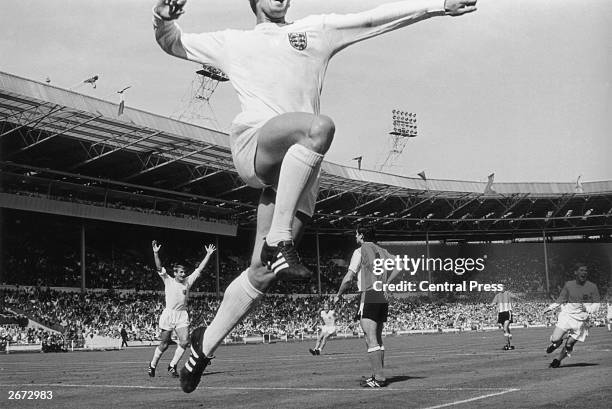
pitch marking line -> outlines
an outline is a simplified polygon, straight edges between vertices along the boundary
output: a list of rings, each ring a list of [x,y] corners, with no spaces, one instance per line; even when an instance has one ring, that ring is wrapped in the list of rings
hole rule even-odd
[[[485,398],[520,390],[518,389],[494,388],[456,388],[450,387],[446,388],[442,387],[434,388],[411,388],[405,389],[383,388],[379,389],[363,388],[332,388],[300,387],[265,387],[255,386],[251,387],[247,386],[239,387],[225,386],[221,387],[215,386],[200,386],[199,389],[220,390],[275,390],[298,391],[329,391],[334,392],[351,391],[370,391],[374,390],[383,391],[385,390],[397,392],[432,391],[447,391],[451,392],[458,391],[497,391],[499,392],[489,394],[463,401],[459,401],[451,404],[456,404]],[[15,388],[23,386],[50,387],[100,388],[121,389],[140,389],[151,390],[155,389],[170,390],[178,390],[178,387],[160,386],[132,385],[82,384],[58,383],[25,383],[23,384],[0,384],[0,387],[11,387]],[[450,403],[445,405],[437,406],[425,409],[432,409],[451,405]]]
[[[521,389],[513,388],[494,393],[491,393],[479,396],[473,398],[455,401],[449,403],[438,405],[427,407],[423,409],[435,409],[447,407],[475,401],[485,399],[491,397],[502,395],[507,393],[519,391]]]

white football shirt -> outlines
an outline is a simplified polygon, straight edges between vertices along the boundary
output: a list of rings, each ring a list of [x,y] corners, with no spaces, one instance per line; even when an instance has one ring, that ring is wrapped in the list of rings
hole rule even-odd
[[[166,309],[170,310],[179,311],[187,310],[187,303],[190,289],[199,276],[198,272],[195,272],[186,277],[185,281],[181,283],[174,279],[174,278],[167,274],[164,267],[159,274],[162,279],[163,279],[165,288],[165,297]]]
[[[240,127],[257,127],[279,114],[290,112],[302,112],[318,114],[320,110],[320,96],[326,71],[330,58],[344,48],[356,42],[400,28],[429,17],[444,14],[444,0],[411,0],[385,4],[368,11],[344,15],[314,15],[280,26],[273,23],[262,23],[248,31],[228,29],[223,31],[194,34],[183,33],[175,21],[163,21],[156,16],[154,22],[157,41],[164,50],[172,55],[199,63],[212,65],[224,71],[228,76],[239,97],[242,112],[234,119],[233,125]]]

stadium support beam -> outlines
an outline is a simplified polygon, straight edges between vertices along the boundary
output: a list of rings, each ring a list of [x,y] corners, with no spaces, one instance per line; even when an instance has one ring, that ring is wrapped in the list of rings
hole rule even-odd
[[[317,206],[326,201],[331,200],[335,198],[355,191],[368,186],[371,183],[367,183],[364,185],[359,185],[347,190],[341,191],[335,194],[333,194],[320,200],[316,203]]]
[[[547,246],[546,230],[544,228],[542,231],[543,242],[544,260],[545,273],[546,283],[546,289],[547,293],[550,293],[549,271],[548,265]]]
[[[86,270],[85,266],[86,258],[85,232],[85,222],[81,223],[80,236],[80,252],[81,274],[81,292],[85,292],[86,288]]]
[[[423,199],[419,201],[417,197],[416,202],[409,205],[409,207],[402,209],[398,215],[399,217],[402,213],[404,214],[416,208],[422,204],[426,203],[428,201],[432,201],[436,198],[435,197],[439,196],[443,193],[442,192],[438,193],[437,193],[430,196],[428,195]]]
[[[204,174],[195,178],[191,179],[176,186],[172,189],[179,189],[188,185],[199,182],[215,175],[225,172],[225,170],[216,170],[216,171],[209,173]]]
[[[55,133],[28,145],[18,150],[11,153],[8,157],[12,157],[18,154],[28,150],[36,146],[56,137],[64,134],[72,130],[102,117],[102,115],[98,115],[93,117],[88,118],[84,121],[75,124],[59,132]]]
[[[141,170],[141,171],[123,178],[123,180],[129,181],[137,177],[173,163],[183,160],[189,157],[207,150],[213,148],[213,145],[208,145],[204,147],[194,151],[189,152],[180,156],[174,157],[171,159],[161,163],[159,163],[151,167]]]
[[[39,122],[43,119],[47,117],[64,109],[64,107],[59,107],[59,109],[57,104],[56,106],[46,113],[36,117],[33,119],[12,129],[1,134],[0,133],[0,138],[1,138],[7,135],[25,127],[29,127],[30,125],[35,124]]]
[[[78,163],[68,168],[68,171],[72,171],[80,167],[88,164],[119,151],[130,147],[153,137],[161,133],[161,131],[158,131],[133,141],[129,143],[118,146],[112,150],[100,153],[94,156],[92,156],[88,159]],[[128,136],[135,131],[127,133],[121,135],[121,137]]]
[[[216,296],[218,300],[220,297],[220,252],[221,250],[219,246],[219,241],[218,236],[215,236],[215,246],[217,250],[216,252],[215,263],[215,268],[216,290]]]
[[[4,209],[0,207],[0,283],[4,282],[3,274],[4,270],[4,260],[3,256],[4,252],[3,241],[3,237],[5,233],[4,226]]]
[[[38,106],[40,105],[34,105],[24,110],[18,110],[10,105],[0,104],[1,107],[7,109],[11,111],[16,111],[15,113],[10,115],[4,116],[2,117],[2,121],[8,122],[9,119],[15,117],[25,116],[25,114],[30,112],[31,111],[35,111],[39,109],[44,106],[45,106],[45,104]]]
[[[464,203],[462,203],[456,207],[454,207],[452,211],[444,218],[449,219],[453,216],[459,211],[475,201],[480,196],[476,197],[471,197],[472,195],[470,192],[457,200],[463,202]],[[466,197],[470,198],[464,202],[463,201]]]
[[[321,283],[321,274],[320,253],[320,244],[319,231],[317,230],[315,234],[316,244],[316,248],[317,268],[317,272],[318,294],[322,294]]]
[[[381,200],[384,201],[395,193],[396,193],[402,190],[404,188],[398,188],[384,194],[366,202],[354,207],[353,211],[360,209],[368,205]]]

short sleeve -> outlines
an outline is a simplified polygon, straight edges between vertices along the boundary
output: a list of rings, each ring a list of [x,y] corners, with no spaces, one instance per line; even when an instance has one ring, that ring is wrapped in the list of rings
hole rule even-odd
[[[353,272],[357,273],[360,271],[361,263],[361,248],[357,248],[353,253],[349,266],[349,270],[353,271]]]

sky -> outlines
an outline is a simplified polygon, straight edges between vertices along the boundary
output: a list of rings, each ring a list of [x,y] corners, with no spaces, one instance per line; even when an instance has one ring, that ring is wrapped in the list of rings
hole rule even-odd
[[[355,167],[354,157],[363,156],[362,168],[379,170],[391,148],[392,109],[417,113],[419,135],[408,140],[402,153],[383,171],[413,177],[423,170],[432,179],[486,181],[489,173],[495,173],[495,182],[575,182],[580,174],[582,181],[612,180],[612,0],[479,0],[477,12],[459,17],[435,17],[350,47],[337,54],[330,62],[321,99],[321,112],[335,119],[336,135],[327,160]],[[127,106],[168,116],[179,115],[186,109],[197,65],[165,54],[155,42],[150,16],[155,0],[21,0],[4,3],[0,17],[0,70],[42,82],[49,76],[52,84],[116,102],[116,91],[131,85],[125,95]],[[195,32],[252,28],[256,22],[246,0],[189,0],[179,22],[184,31]],[[293,0],[287,20],[295,20],[311,14],[346,13],[367,10],[389,0]],[[226,130],[240,107],[230,84],[221,84],[210,101],[221,130]],[[96,89],[81,83],[93,75],[100,75]]]

